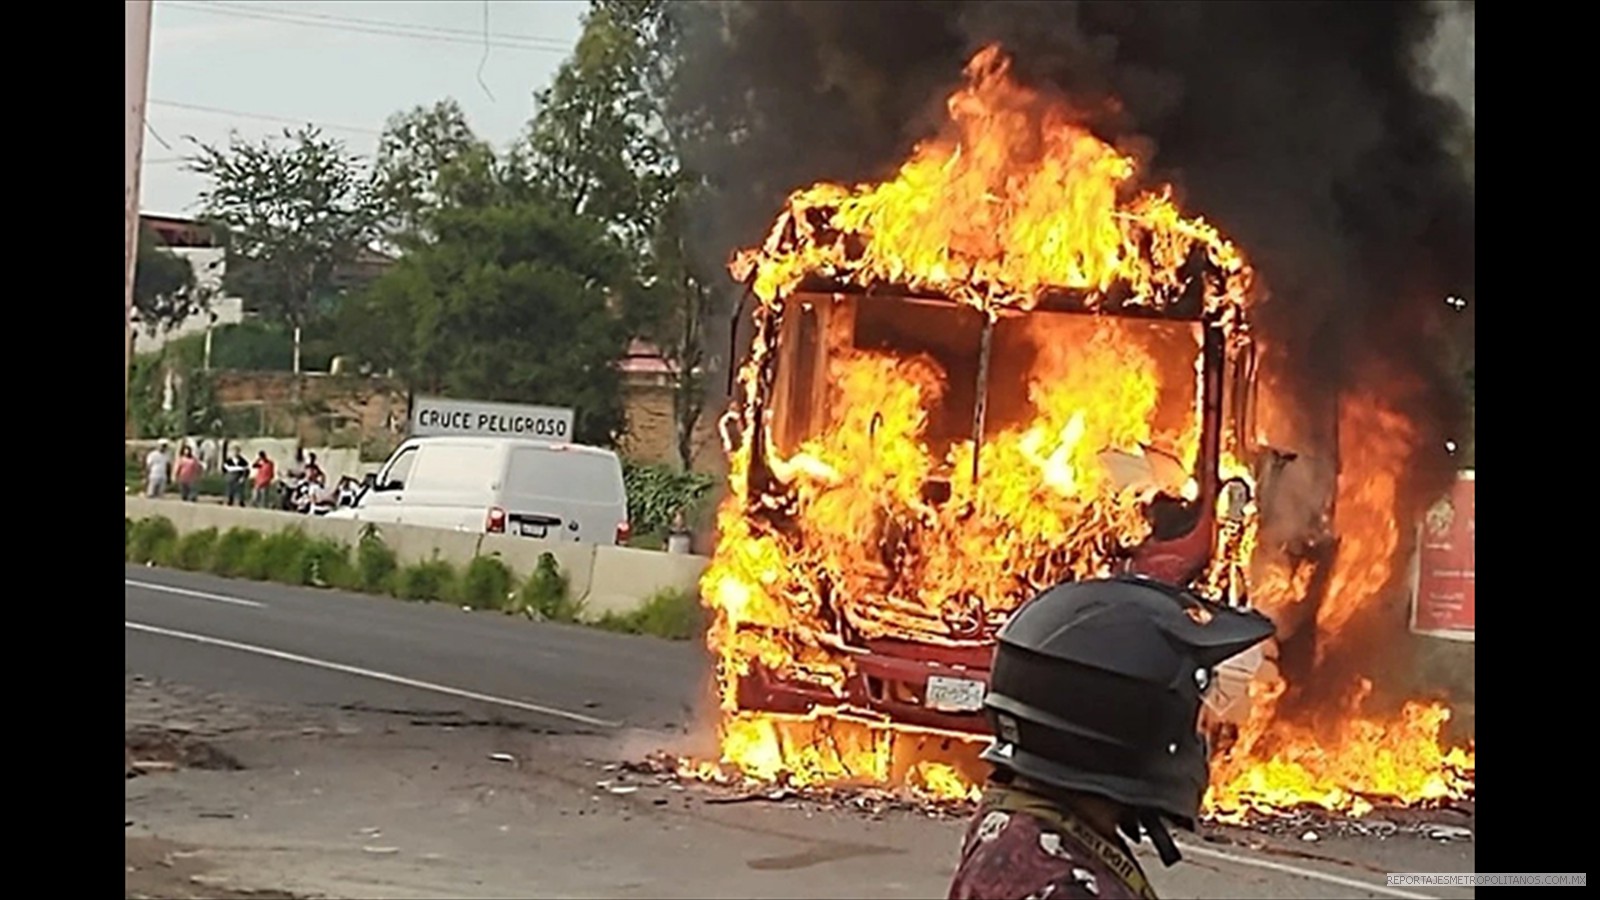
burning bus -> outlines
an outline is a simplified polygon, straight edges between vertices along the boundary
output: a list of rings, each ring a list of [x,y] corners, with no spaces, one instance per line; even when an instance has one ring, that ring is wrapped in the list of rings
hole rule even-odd
[[[834,652],[843,670],[815,679],[802,668],[754,663],[734,677],[738,708],[802,716],[820,708],[961,733],[984,733],[982,699],[995,633],[1016,605],[1061,580],[1119,570],[1181,584],[1226,586],[1231,602],[1245,601],[1235,559],[1214,552],[1236,549],[1252,509],[1249,482],[1223,476],[1223,447],[1237,447],[1248,426],[1251,344],[1236,310],[1226,308],[1226,274],[1196,246],[1171,291],[1142,296],[1124,279],[1105,291],[1047,288],[1032,307],[985,310],[933,292],[809,277],[780,304],[760,307],[755,342],[771,348],[757,363],[748,400],[749,460],[742,474],[746,518],[812,569],[789,587],[817,648]],[[756,641],[782,639],[772,623],[740,622]],[[867,495],[837,507],[838,491]],[[1074,378],[1074,368],[1093,365],[1093,378]],[[810,525],[830,531],[821,541]]]
[[[948,133],[919,145],[892,179],[853,187],[823,183],[792,193],[763,244],[736,254],[729,270],[745,289],[734,340],[745,347],[722,426],[730,464],[729,493],[719,511],[717,551],[702,580],[721,706],[720,761],[688,764],[701,776],[725,772],[804,785],[840,783],[903,784],[941,796],[970,796],[982,772],[975,760],[988,728],[981,707],[995,633],[1017,606],[1056,583],[1122,571],[1167,580],[1237,606],[1265,589],[1277,599],[1327,588],[1326,528],[1335,488],[1325,465],[1273,451],[1260,437],[1256,340],[1250,326],[1254,276],[1242,253],[1205,220],[1186,215],[1166,188],[1138,189],[1135,162],[1076,123],[1069,111],[1011,80],[1006,55],[991,46],[971,59],[965,86],[950,97]],[[1271,700],[1245,698],[1246,681],[1282,684],[1258,656],[1224,672],[1211,724],[1245,728],[1254,742],[1270,717]],[[1286,472],[1300,494],[1322,492],[1318,514],[1278,524],[1272,546],[1305,550],[1291,562],[1255,552]]]

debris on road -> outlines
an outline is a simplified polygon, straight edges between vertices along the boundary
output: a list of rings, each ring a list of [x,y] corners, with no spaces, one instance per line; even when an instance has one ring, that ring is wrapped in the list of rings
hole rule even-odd
[[[510,763],[514,765],[518,764],[518,760],[512,754],[501,752],[489,754],[489,759],[494,761],[501,762]]]

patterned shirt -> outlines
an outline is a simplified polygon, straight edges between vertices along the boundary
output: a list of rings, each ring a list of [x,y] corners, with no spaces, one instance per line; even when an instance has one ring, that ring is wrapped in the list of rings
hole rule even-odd
[[[990,787],[965,834],[960,861],[947,900],[1155,900],[1155,895],[1133,855],[1122,841],[1106,838],[1060,806],[1035,795],[1009,788]]]

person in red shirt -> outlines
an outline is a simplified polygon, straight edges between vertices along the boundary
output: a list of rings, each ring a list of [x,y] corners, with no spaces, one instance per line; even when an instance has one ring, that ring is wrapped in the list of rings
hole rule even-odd
[[[1018,609],[999,632],[985,708],[997,737],[982,756],[995,770],[968,829],[947,900],[1153,900],[1156,895],[1128,844],[1147,834],[1165,866],[1181,859],[1166,823],[1194,830],[1209,771],[1206,741],[1199,731],[1199,712],[1219,664],[1272,636],[1274,626],[1264,615],[1207,602],[1186,590],[1135,575],[1060,584]]]
[[[252,468],[253,480],[253,505],[262,508],[270,507],[269,496],[276,474],[275,466],[264,450],[258,452],[258,456]]]
[[[174,468],[174,476],[180,490],[180,496],[183,501],[190,502],[194,501],[197,495],[198,483],[202,471],[200,463],[189,444],[181,446],[180,456]]]

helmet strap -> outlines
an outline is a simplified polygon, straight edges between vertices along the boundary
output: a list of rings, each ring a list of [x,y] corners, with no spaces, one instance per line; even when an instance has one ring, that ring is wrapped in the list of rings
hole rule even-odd
[[[1165,824],[1157,814],[1142,811],[1139,816],[1139,823],[1148,834],[1164,866],[1170,867],[1182,859],[1181,854]]]

